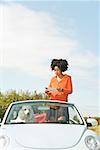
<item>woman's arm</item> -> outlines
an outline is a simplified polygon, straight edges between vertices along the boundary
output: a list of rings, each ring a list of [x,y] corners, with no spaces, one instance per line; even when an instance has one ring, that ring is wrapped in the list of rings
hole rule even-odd
[[[71,77],[69,75],[68,80],[66,84],[66,87],[58,88],[56,89],[59,91],[52,94],[56,96],[57,94],[59,96],[64,94],[68,95],[66,94],[71,94],[73,92],[72,81]]]
[[[66,87],[64,89],[63,87],[63,92],[67,94],[71,94],[73,91],[72,80],[70,76],[69,76]]]

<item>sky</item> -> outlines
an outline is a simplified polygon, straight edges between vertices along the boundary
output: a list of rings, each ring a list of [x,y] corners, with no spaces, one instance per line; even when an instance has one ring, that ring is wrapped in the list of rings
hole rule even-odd
[[[4,92],[13,89],[18,91],[23,90],[43,92],[48,85],[52,76],[54,76],[54,72],[52,72],[50,66],[51,60],[55,58],[59,58],[66,59],[69,64],[69,69],[66,73],[72,76],[73,88],[73,93],[69,97],[69,102],[75,103],[77,105],[82,109],[84,113],[88,113],[91,115],[99,115],[100,100],[99,89],[99,85],[100,81],[99,74],[99,5],[99,1],[75,1],[77,0],[69,1],[56,1],[43,0],[39,1],[32,0],[28,1],[26,0],[22,1],[18,0],[1,0],[0,3],[0,90]]]

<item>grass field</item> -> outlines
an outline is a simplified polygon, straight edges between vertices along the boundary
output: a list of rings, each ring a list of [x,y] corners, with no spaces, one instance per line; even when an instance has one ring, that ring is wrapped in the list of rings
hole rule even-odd
[[[100,125],[92,127],[88,127],[88,129],[90,129],[96,132],[97,135],[100,136]]]

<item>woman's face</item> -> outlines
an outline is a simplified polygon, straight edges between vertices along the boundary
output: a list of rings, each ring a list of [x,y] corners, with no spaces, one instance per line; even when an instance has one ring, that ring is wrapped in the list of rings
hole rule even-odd
[[[54,69],[55,74],[58,76],[62,74],[61,70],[57,67],[59,66],[55,66]]]

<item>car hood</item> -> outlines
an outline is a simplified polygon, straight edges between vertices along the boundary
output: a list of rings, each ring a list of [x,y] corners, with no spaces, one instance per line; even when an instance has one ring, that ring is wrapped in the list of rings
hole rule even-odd
[[[82,135],[86,129],[87,128],[83,125],[76,125],[58,124],[31,124],[27,125],[27,124],[20,125],[16,124],[18,125],[7,125],[5,129],[6,130],[6,134],[12,139],[16,141],[16,143],[22,146],[29,148],[37,148],[41,149],[46,148],[46,149],[51,148],[65,148],[72,147],[78,143],[82,136]]]

